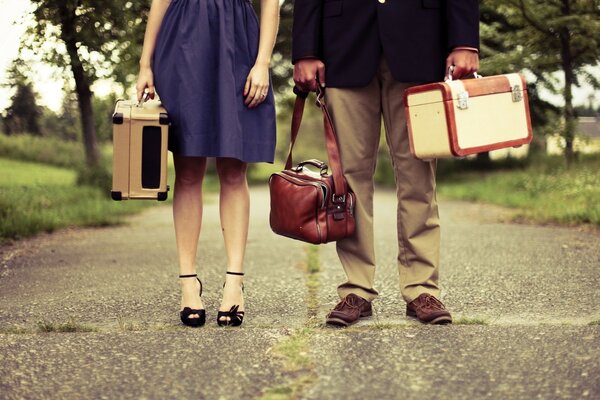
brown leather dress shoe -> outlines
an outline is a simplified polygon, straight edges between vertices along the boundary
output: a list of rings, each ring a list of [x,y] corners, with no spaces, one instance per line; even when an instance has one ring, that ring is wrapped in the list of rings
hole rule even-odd
[[[338,303],[335,307],[328,315],[326,319],[327,324],[338,326],[345,327],[356,322],[361,318],[372,316],[372,307],[370,302],[359,296],[354,294],[349,294]]]
[[[406,312],[407,316],[418,319],[421,323],[436,324],[448,324],[452,323],[452,319],[451,315],[442,302],[430,294],[423,293],[407,305],[407,310]]]

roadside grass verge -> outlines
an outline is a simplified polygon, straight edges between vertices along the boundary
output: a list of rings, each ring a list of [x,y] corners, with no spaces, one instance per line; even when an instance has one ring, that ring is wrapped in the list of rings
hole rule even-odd
[[[312,330],[308,328],[303,328],[273,347],[273,355],[282,361],[284,370],[289,379],[287,384],[279,385],[266,389],[258,400],[287,400],[301,398],[306,389],[311,387],[317,379],[314,363],[310,356],[310,338]]]
[[[85,332],[94,332],[99,331],[94,327],[93,327],[77,323],[71,320],[63,323],[49,322],[45,321],[38,323],[38,331],[41,333],[62,333]]]
[[[489,324],[485,319],[481,318],[463,317],[461,317],[453,321],[453,325],[489,325]]]
[[[17,160],[41,163],[60,167],[75,168],[84,164],[84,156],[83,145],[79,142],[62,140],[58,138],[54,138],[42,137],[24,134],[9,136],[0,134],[0,157]]]
[[[516,219],[523,219],[541,223],[554,223],[567,225],[590,224],[600,229],[600,155],[584,157],[570,168],[566,168],[561,157],[547,157],[533,162],[528,166],[518,169],[478,172],[465,171],[447,176],[439,181],[439,194],[446,198],[484,202],[519,209]]]
[[[581,155],[580,160],[568,169],[562,156],[541,156],[531,159],[507,159],[483,163],[477,160],[466,159],[454,160],[438,160],[438,192],[441,197],[452,199],[483,202],[518,209],[516,219],[550,224],[573,225],[590,224],[600,229],[600,155]],[[251,183],[265,185],[271,173],[282,169],[284,165],[277,164],[258,164],[249,168],[248,177]],[[394,186],[393,172],[388,157],[381,153],[375,178],[377,184],[383,186]]]
[[[134,213],[155,203],[139,201],[117,202],[110,200],[108,194],[97,188],[75,185],[76,171],[45,165],[0,158],[0,188],[0,243],[9,239],[17,239],[41,232],[51,232],[57,229],[72,226],[102,226],[119,224],[122,216]]]

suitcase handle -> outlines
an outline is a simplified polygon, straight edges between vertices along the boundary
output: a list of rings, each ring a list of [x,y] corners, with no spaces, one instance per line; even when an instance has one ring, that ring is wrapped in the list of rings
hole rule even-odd
[[[138,102],[137,107],[143,107],[145,102],[147,102],[150,98],[150,93],[145,91],[142,97],[141,101]]]
[[[452,75],[455,67],[454,65],[450,65],[448,68],[448,71],[445,79],[443,80],[448,81],[453,81],[453,79]],[[478,79],[484,77],[476,72],[475,72],[472,74],[473,78]]]

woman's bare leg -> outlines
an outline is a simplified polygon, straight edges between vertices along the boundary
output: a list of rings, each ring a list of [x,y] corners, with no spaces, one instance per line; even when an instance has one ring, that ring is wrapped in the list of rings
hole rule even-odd
[[[202,195],[202,185],[206,167],[206,158],[196,157],[186,157],[174,156],[174,161],[176,174],[173,205],[173,212],[177,246],[179,258],[179,269],[181,275],[196,274],[196,258],[198,242],[201,227],[203,206]],[[199,295],[200,284],[195,278],[181,278],[180,282],[182,289],[181,308],[188,307],[195,309],[204,309],[203,303]],[[189,318],[198,318],[198,314],[192,314]]]
[[[220,216],[227,257],[227,271],[243,273],[243,264],[248,233],[249,217],[249,192],[246,178],[247,164],[236,159],[226,158],[219,158],[216,163],[220,184]],[[234,305],[239,305],[239,311],[244,311],[244,302],[241,288],[243,280],[242,276],[227,274],[223,297],[220,310],[227,311]]]

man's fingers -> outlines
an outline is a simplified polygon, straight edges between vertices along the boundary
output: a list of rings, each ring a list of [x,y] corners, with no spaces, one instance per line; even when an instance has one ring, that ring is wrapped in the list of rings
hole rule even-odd
[[[325,65],[321,62],[320,62],[317,70],[319,82],[323,88],[324,86],[325,88]],[[316,86],[315,89],[316,91]]]
[[[467,69],[462,65],[455,65],[454,68],[453,75],[453,79],[459,79],[468,74],[468,69]]]

